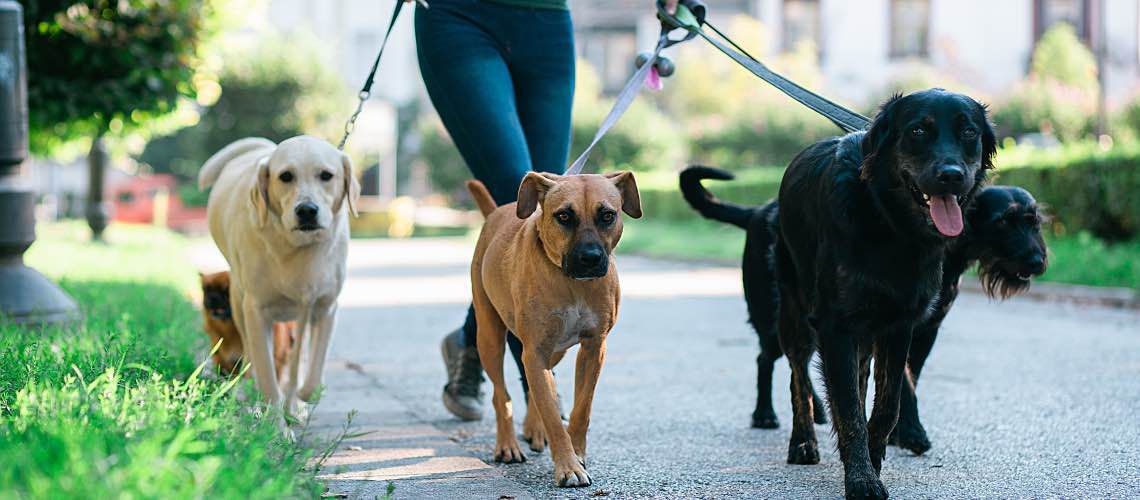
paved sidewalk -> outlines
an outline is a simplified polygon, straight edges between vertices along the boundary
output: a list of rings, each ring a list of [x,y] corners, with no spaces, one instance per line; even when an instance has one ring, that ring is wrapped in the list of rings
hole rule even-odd
[[[596,395],[590,433],[589,471],[595,483],[586,489],[555,488],[549,453],[531,453],[525,464],[490,464],[495,432],[489,402],[482,422],[461,423],[444,411],[439,398],[445,375],[438,348],[441,337],[461,324],[469,297],[468,263],[472,242],[460,239],[354,240],[349,255],[349,276],[331,349],[324,396],[315,413],[314,432],[334,436],[350,409],[358,410],[352,431],[370,433],[341,444],[320,473],[329,480],[329,495],[363,498],[382,496],[391,480],[397,498],[841,498],[842,469],[829,426],[817,426],[822,462],[814,467],[785,464],[790,418],[788,365],[779,361],[774,377],[774,403],[783,427],[775,431],[748,428],[755,392],[756,336],[747,323],[738,269],[619,256],[623,294],[621,317],[610,337],[606,363]],[[884,480],[893,498],[1136,497],[1140,491],[1140,388],[1140,311],[1019,299],[999,303],[965,292],[946,322],[918,389],[923,418],[935,448],[921,457],[890,447],[883,468]],[[572,397],[573,351],[555,372],[564,399]],[[506,363],[507,388],[517,402],[523,400],[513,363]]]

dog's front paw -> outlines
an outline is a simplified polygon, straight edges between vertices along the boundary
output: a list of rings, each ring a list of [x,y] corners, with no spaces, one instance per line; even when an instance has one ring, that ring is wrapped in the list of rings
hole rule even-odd
[[[535,452],[542,452],[547,444],[547,439],[546,430],[536,412],[532,411],[528,411],[523,424],[523,439],[528,442],[530,449]]]
[[[881,481],[877,478],[861,475],[857,477],[848,477],[845,481],[845,495],[847,499],[859,499],[884,500],[889,497],[887,490]]]
[[[769,412],[754,412],[752,416],[751,428],[770,429],[777,429],[779,426],[779,421],[777,416],[773,412],[767,411]]]
[[[799,443],[790,443],[788,453],[787,463],[792,464],[809,465],[818,464],[820,460],[820,455],[818,449],[818,445],[816,441],[806,441]]]
[[[494,455],[494,461],[508,464],[525,462],[526,458],[518,444],[512,437],[509,442],[497,443]]]
[[[294,398],[288,405],[286,409],[286,420],[292,425],[300,425],[307,421],[310,411],[310,405],[296,398]]]
[[[924,429],[920,423],[905,422],[900,421],[891,434],[888,442],[893,445],[909,450],[916,455],[921,455],[931,449],[932,445]]]
[[[584,461],[580,458],[576,456],[566,464],[555,463],[555,483],[560,487],[584,487],[591,485],[591,480],[584,467]]]

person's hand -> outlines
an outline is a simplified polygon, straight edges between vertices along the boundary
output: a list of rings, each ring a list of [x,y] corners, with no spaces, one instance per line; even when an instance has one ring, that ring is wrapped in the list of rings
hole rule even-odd
[[[665,0],[664,3],[666,12],[672,15],[676,14],[677,5],[679,0]]]

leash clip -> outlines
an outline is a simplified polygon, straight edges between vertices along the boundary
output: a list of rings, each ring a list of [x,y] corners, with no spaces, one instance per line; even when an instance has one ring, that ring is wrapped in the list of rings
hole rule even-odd
[[[664,0],[658,0],[656,4],[657,8],[657,16],[661,24],[661,38],[665,40],[664,48],[689,40],[695,37],[700,28],[705,22],[707,7],[699,0],[680,0],[674,14],[669,14],[665,8]],[[678,29],[686,31],[685,36],[679,39],[668,38],[668,33]]]

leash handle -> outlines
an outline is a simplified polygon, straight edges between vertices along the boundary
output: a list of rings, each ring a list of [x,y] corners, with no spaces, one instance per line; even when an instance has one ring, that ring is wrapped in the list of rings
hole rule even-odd
[[[356,121],[362,110],[365,103],[371,96],[371,91],[382,55],[387,44],[395,24],[404,4],[404,0],[395,0],[395,6],[388,26],[376,57],[369,73],[360,91],[357,96],[358,100],[357,106],[346,122],[344,128],[344,132],[337,149],[343,151],[349,137],[355,129]],[[426,9],[426,3],[423,4]]]

